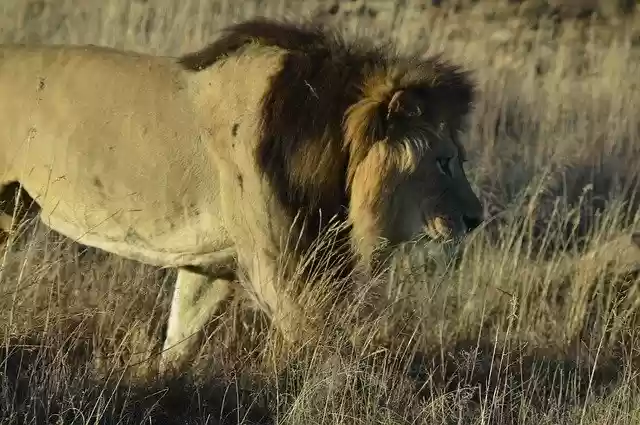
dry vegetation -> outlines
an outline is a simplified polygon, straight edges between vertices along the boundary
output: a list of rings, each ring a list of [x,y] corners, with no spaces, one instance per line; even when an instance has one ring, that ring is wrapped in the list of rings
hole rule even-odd
[[[633,45],[639,39],[633,22],[619,22],[614,30],[591,23],[539,21],[510,17],[489,20],[479,5],[456,15],[404,1],[404,9],[382,0],[356,12],[308,1],[244,1],[241,10],[222,0],[103,0],[4,0],[0,6],[0,39],[5,42],[91,43],[172,55],[201,46],[223,25],[249,16],[309,16],[320,6],[324,16],[347,28],[397,40],[402,45],[425,45],[425,53],[439,52],[476,70],[475,76],[482,90],[468,141],[470,175],[493,221],[471,241],[461,267],[444,275],[402,269],[390,285],[391,307],[364,323],[350,322],[349,308],[336,312],[344,337],[328,338],[317,347],[283,350],[260,313],[247,309],[239,296],[207,330],[207,340],[192,371],[170,381],[156,378],[156,367],[174,274],[75,245],[31,222],[6,253],[0,277],[0,423],[30,423],[179,424],[628,424],[640,422],[640,389],[636,375],[640,357],[636,313],[640,305],[639,280],[635,272],[640,256],[630,244],[629,233],[638,227],[636,179],[639,173],[640,129],[638,117],[640,61]],[[369,335],[372,328],[393,336],[350,352],[346,334]],[[341,360],[330,367],[322,359],[328,350]]]

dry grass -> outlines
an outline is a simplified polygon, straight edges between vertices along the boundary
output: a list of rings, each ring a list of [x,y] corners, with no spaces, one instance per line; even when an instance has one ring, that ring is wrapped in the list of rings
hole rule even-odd
[[[442,11],[418,12],[411,1],[402,9],[378,1],[375,12],[331,17],[352,30],[368,29],[372,35],[389,33],[402,45],[424,43],[425,53],[440,52],[473,68],[483,93],[474,114],[470,146],[470,176],[495,220],[470,243],[461,267],[445,275],[400,271],[390,286],[391,307],[365,323],[352,323],[346,312],[336,317],[348,334],[367,336],[372,328],[391,336],[384,350],[372,343],[359,352],[350,352],[344,339],[326,338],[326,346],[284,350],[261,314],[243,307],[242,299],[234,299],[207,331],[208,338],[191,373],[172,380],[155,379],[156,357],[163,335],[173,274],[74,245],[32,223],[6,253],[0,283],[0,423],[209,424],[256,423],[307,424],[628,424],[640,421],[640,389],[636,378],[640,344],[637,331],[640,296],[636,269],[640,256],[627,237],[638,221],[636,200],[640,127],[637,119],[639,63],[632,25],[619,25],[614,32],[568,22],[559,27],[542,21],[535,30],[516,18],[488,21],[481,10],[472,9],[465,15],[449,15]],[[232,2],[191,0],[104,1],[56,0],[5,0],[0,7],[0,37],[4,42],[93,43],[157,53],[174,54],[203,45],[221,25],[253,15],[308,15],[317,6],[311,2],[246,2],[237,10]],[[328,368],[320,353],[334,352],[341,361]]]

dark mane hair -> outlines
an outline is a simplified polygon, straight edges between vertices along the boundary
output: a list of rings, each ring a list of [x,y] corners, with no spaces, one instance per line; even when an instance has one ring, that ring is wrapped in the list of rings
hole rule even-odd
[[[386,113],[391,97],[399,90],[418,90],[424,98],[432,99],[432,107],[438,114],[446,113],[453,118],[466,115],[473,99],[474,89],[465,72],[437,57],[423,59],[416,55],[399,56],[390,46],[377,47],[365,39],[348,41],[335,30],[326,30],[314,23],[297,24],[258,18],[224,28],[219,39],[201,50],[180,57],[180,65],[195,72],[206,68],[250,43],[281,48],[286,52],[281,70],[271,80],[270,89],[262,100],[262,135],[256,154],[257,163],[269,178],[283,205],[294,215],[300,211],[306,216],[311,238],[316,236],[325,223],[320,224],[320,209],[324,218],[336,215],[345,221],[349,204],[349,174],[373,143],[384,138]]]

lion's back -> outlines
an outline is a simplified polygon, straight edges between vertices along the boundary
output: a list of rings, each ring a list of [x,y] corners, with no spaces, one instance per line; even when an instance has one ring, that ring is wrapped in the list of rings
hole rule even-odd
[[[52,156],[73,148],[98,150],[85,153],[85,159],[100,158],[103,143],[107,146],[110,138],[116,154],[127,158],[136,151],[144,152],[143,160],[158,160],[149,156],[175,141],[193,136],[190,110],[187,96],[180,95],[181,87],[179,69],[171,58],[157,57],[96,46],[5,45],[0,47],[0,116],[0,133],[4,152],[11,151],[25,141],[38,145],[39,151],[32,150],[29,156]]]

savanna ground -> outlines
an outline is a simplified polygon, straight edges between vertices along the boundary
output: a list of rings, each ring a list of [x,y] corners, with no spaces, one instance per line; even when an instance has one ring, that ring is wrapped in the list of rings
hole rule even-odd
[[[481,91],[468,140],[470,177],[485,203],[491,223],[471,239],[460,267],[445,274],[403,268],[390,283],[391,307],[362,324],[351,320],[353,307],[336,312],[344,337],[328,338],[318,346],[284,349],[261,314],[245,307],[241,296],[233,299],[207,330],[206,341],[191,371],[178,378],[157,379],[156,371],[174,274],[81,247],[30,221],[3,255],[0,290],[0,423],[209,424],[629,424],[640,422],[640,389],[637,374],[640,346],[636,311],[640,308],[640,282],[635,272],[640,259],[628,236],[638,225],[636,180],[640,171],[640,128],[637,117],[640,98],[639,26],[630,18],[604,24],[597,20],[565,21],[518,15],[489,1],[454,13],[409,1],[345,2],[339,5],[309,1],[259,1],[145,0],[4,0],[0,6],[0,39],[4,42],[91,43],[156,53],[176,54],[203,46],[221,26],[254,15],[303,17],[317,14],[350,30],[396,40],[403,46],[422,44],[426,54],[438,52],[473,69]],[[353,352],[348,349],[346,333],[368,335],[374,328],[395,336]],[[329,369],[317,352],[334,352],[341,361]]]

